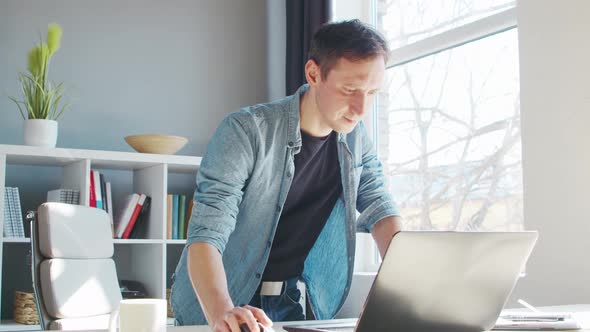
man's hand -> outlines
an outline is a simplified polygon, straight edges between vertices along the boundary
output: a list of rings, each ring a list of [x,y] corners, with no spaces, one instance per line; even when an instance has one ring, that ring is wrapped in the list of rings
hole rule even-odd
[[[194,242],[189,247],[188,260],[187,265],[190,279],[198,299],[208,322],[213,331],[218,332],[241,332],[240,325],[243,324],[249,328],[251,332],[261,332],[257,320],[265,327],[270,327],[273,323],[262,310],[248,305],[240,307],[235,307],[229,295],[227,285],[225,272],[222,261],[222,257],[218,250],[213,246],[207,243],[201,242]]]
[[[224,315],[214,320],[211,325],[213,332],[241,332],[243,331],[240,326],[246,326],[250,332],[259,332],[264,331],[260,328],[259,323],[264,327],[268,327],[272,326],[272,322],[262,310],[258,308],[247,305],[240,307],[235,307],[230,310],[225,312]]]

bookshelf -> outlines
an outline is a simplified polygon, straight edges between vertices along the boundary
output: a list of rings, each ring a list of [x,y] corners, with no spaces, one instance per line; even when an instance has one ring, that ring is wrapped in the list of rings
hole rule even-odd
[[[0,216],[3,216],[4,202],[4,187],[9,186],[29,186],[20,192],[23,201],[28,202],[29,206],[23,207],[23,211],[42,203],[48,190],[60,188],[80,190],[80,204],[89,206],[90,169],[96,169],[110,178],[122,179],[113,181],[113,202],[114,212],[123,203],[121,198],[132,192],[144,193],[152,198],[145,236],[140,239],[114,239],[114,258],[120,280],[133,280],[141,282],[146,287],[147,297],[166,299],[166,288],[170,287],[170,279],[183,248],[185,241],[166,239],[166,198],[168,193],[182,193],[191,196],[197,171],[201,161],[201,157],[172,155],[162,155],[127,152],[38,147],[0,144]],[[5,313],[13,304],[10,298],[15,289],[16,280],[32,285],[25,257],[30,245],[30,239],[26,238],[0,237],[0,290],[2,300],[0,306]],[[39,326],[29,326],[14,323],[9,317],[2,317],[0,324],[0,331],[25,330],[36,330]],[[36,181],[44,184],[37,187],[30,185]],[[3,225],[4,219],[0,217],[0,230]]]

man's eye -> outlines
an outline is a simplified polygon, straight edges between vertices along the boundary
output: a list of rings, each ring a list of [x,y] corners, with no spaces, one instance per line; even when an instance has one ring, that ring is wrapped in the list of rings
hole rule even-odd
[[[350,94],[354,93],[354,89],[350,89],[346,88],[344,90],[345,93]]]
[[[378,93],[380,91],[378,90],[372,90],[367,93],[370,95],[374,95]]]

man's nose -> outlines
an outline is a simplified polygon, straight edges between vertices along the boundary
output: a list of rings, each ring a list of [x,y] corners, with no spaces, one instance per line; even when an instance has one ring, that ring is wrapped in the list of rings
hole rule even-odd
[[[365,114],[367,107],[367,102],[368,100],[365,94],[361,93],[357,94],[351,99],[349,107],[352,112],[359,117],[361,117]]]

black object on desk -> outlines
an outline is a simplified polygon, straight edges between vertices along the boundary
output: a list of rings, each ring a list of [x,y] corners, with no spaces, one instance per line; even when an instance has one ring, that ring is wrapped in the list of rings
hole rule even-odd
[[[120,280],[119,282],[120,286],[121,294],[124,299],[145,298],[146,296],[146,290],[144,286],[140,282],[131,280]]]
[[[247,324],[243,323],[244,324],[240,324],[240,331],[243,332],[251,332]],[[264,332],[265,330],[265,328],[260,324],[258,324],[261,332]],[[272,331],[267,331],[270,332]]]

